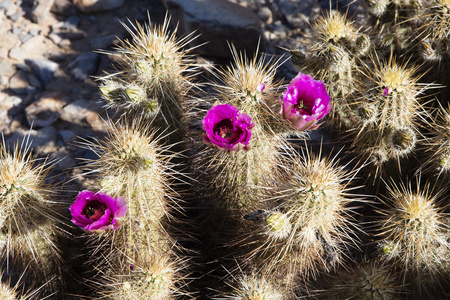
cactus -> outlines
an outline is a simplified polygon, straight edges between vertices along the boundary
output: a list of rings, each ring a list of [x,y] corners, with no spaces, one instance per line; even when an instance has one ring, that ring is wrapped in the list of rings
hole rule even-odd
[[[180,281],[182,276],[174,273],[182,268],[178,264],[173,248],[178,246],[168,233],[169,220],[173,209],[181,209],[177,200],[178,195],[175,191],[173,185],[175,176],[179,176],[174,169],[173,164],[169,161],[172,157],[162,154],[161,151],[168,151],[169,146],[163,146],[159,145],[162,136],[156,136],[156,129],[152,129],[150,124],[144,125],[138,120],[134,120],[132,125],[124,124],[116,124],[109,122],[107,139],[102,142],[85,143],[85,147],[92,149],[99,156],[98,160],[91,161],[88,165],[89,169],[98,173],[100,189],[112,195],[124,197],[127,201],[127,214],[123,219],[118,230],[104,236],[98,244],[98,238],[94,238],[89,263],[99,270],[99,276],[108,284],[95,287],[101,295],[106,294],[113,300],[119,293],[121,299],[133,299],[143,293],[153,299],[170,299],[174,294],[175,281]],[[129,266],[135,266],[132,271]]]
[[[381,215],[379,234],[381,258],[386,261],[392,261],[403,273],[403,280],[413,280],[413,286],[419,288],[428,287],[424,290],[431,291],[428,285],[435,284],[439,277],[444,277],[449,272],[447,260],[450,254],[450,246],[448,240],[448,221],[446,216],[438,205],[438,200],[444,191],[434,192],[428,183],[421,187],[420,175],[413,190],[411,183],[407,185],[392,183],[388,186],[388,194],[382,200],[388,208],[378,210]]]
[[[231,299],[254,300],[262,299],[273,300],[279,300],[288,299],[289,296],[286,291],[276,287],[270,283],[272,282],[253,273],[249,275],[243,274],[242,273],[239,277],[235,278],[227,284],[232,288],[232,292],[228,295],[223,297],[212,299]]]
[[[60,252],[57,245],[57,237],[63,233],[61,226],[63,222],[63,216],[57,212],[65,203],[59,203],[54,200],[58,192],[57,187],[48,183],[48,174],[52,166],[52,162],[47,160],[40,160],[32,156],[29,140],[24,140],[20,145],[16,143],[12,152],[8,150],[4,141],[0,148],[0,244],[2,265],[6,266],[6,271],[13,270],[26,273],[27,279],[44,285],[56,276],[60,276],[61,261]],[[57,290],[56,281],[52,281],[45,289],[53,292]]]
[[[351,220],[351,202],[363,198],[353,194],[350,200],[348,192],[354,188],[349,185],[351,181],[355,176],[359,169],[348,172],[331,157],[323,158],[312,153],[307,152],[289,161],[290,165],[285,165],[284,179],[277,196],[275,197],[277,205],[274,209],[266,211],[255,211],[244,218],[253,221],[258,224],[256,232],[249,232],[246,242],[255,245],[247,255],[248,259],[265,270],[290,278],[295,278],[299,276],[305,280],[311,276],[316,277],[320,271],[329,271],[341,263],[343,254],[352,244],[356,244],[351,233],[355,228]]]
[[[157,126],[163,130],[169,128],[170,134],[175,130],[183,132],[182,122],[187,103],[187,96],[192,89],[196,87],[192,80],[196,73],[196,67],[190,54],[190,49],[185,49],[194,38],[192,33],[182,38],[177,38],[175,29],[171,34],[169,30],[170,17],[166,16],[163,24],[159,26],[149,25],[144,27],[139,24],[127,26],[123,24],[132,37],[131,41],[124,40],[120,41],[120,45],[114,52],[108,53],[119,58],[118,72],[104,75],[101,79],[100,90],[109,108],[120,109],[122,113],[127,115],[129,120],[131,116],[144,117],[149,120],[154,119]]]
[[[438,112],[433,122],[435,130],[431,133],[425,145],[426,149],[426,155],[427,159],[422,168],[424,172],[432,176],[448,178],[450,171],[450,126],[449,128],[450,120],[450,106],[445,109],[441,105],[437,112]]]
[[[330,288],[323,292],[319,299],[331,299],[335,300],[342,299],[386,300],[391,300],[398,299],[404,295],[404,287],[399,283],[399,279],[396,273],[391,270],[388,265],[374,260],[367,258],[357,264],[353,263],[350,267],[345,270],[340,270],[327,279]]]

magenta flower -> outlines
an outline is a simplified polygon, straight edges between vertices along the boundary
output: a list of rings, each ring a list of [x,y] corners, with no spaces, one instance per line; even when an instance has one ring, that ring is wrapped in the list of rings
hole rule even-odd
[[[215,105],[208,111],[206,116],[203,121],[203,129],[207,132],[203,134],[204,142],[207,144],[211,144],[215,146],[220,150],[225,151],[237,151],[241,150],[248,151],[250,147],[251,129],[255,126],[251,121],[251,117],[244,113],[239,113],[239,110],[235,107],[229,104]]]
[[[72,222],[86,231],[99,233],[109,229],[116,230],[120,225],[119,218],[124,217],[127,211],[127,207],[126,200],[121,197],[114,198],[102,192],[95,193],[87,190],[85,190],[79,193],[74,203],[69,207],[72,215]]]
[[[283,118],[290,121],[295,129],[301,131],[308,129],[311,130],[318,128],[320,124],[316,122],[329,113],[332,107],[330,101],[330,97],[327,92],[323,82],[314,80],[310,75],[299,73],[290,83],[285,92],[281,101],[282,103],[281,113]]]

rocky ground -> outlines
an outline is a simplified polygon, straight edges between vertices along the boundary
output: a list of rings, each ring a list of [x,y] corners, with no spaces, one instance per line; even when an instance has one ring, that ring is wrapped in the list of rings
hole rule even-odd
[[[54,172],[62,181],[68,178],[76,178],[72,190],[79,190],[88,185],[80,170],[84,159],[95,158],[95,153],[76,144],[82,139],[101,138],[105,131],[103,119],[114,112],[106,112],[95,78],[110,68],[113,60],[98,50],[112,50],[119,40],[129,36],[121,22],[128,23],[127,19],[143,23],[148,21],[147,12],[153,22],[161,23],[168,9],[174,22],[178,22],[181,34],[195,30],[201,34],[196,43],[210,42],[195,51],[199,54],[198,63],[207,65],[227,62],[231,58],[227,41],[235,44],[238,49],[251,53],[255,52],[260,41],[260,49],[269,54],[279,55],[288,54],[283,48],[291,49],[301,47],[302,41],[310,31],[308,21],[330,7],[329,0],[304,0],[300,1],[282,0],[163,0],[91,1],[105,4],[99,8],[89,6],[89,1],[51,0],[0,0],[0,129],[5,144],[10,147],[29,138],[34,153],[39,157],[48,157],[56,162]],[[288,60],[279,70],[279,76],[290,79],[298,72]],[[363,11],[360,5],[352,5],[349,14],[357,14]],[[111,5],[111,9],[104,10],[106,4]]]

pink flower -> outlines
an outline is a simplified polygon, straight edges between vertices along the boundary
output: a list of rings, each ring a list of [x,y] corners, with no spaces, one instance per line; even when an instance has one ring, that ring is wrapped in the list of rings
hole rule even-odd
[[[207,144],[212,144],[222,151],[237,151],[242,150],[247,151],[250,149],[251,129],[255,126],[251,121],[251,117],[244,113],[239,113],[239,110],[235,107],[229,104],[215,105],[208,111],[206,116],[203,121],[203,129],[207,132],[203,134],[204,142]]]
[[[332,107],[328,93],[323,82],[314,80],[310,75],[299,73],[290,83],[285,92],[281,101],[282,103],[281,113],[283,118],[290,121],[295,129],[299,131],[308,130],[306,129],[312,130],[318,128],[320,124],[316,122],[329,113]]]
[[[102,192],[95,193],[87,190],[85,190],[79,193],[74,203],[69,207],[72,215],[72,222],[86,231],[99,233],[109,229],[116,230],[120,225],[119,217],[120,218],[126,215],[127,209],[126,199],[120,197],[114,198]]]

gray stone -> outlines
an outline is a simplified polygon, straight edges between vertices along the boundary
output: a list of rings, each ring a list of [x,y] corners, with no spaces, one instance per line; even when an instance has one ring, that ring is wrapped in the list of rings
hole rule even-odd
[[[77,12],[76,8],[73,5],[71,1],[67,0],[54,0],[53,6],[52,7],[50,11],[55,14],[66,16],[68,16],[76,14]]]
[[[8,17],[10,20],[15,22],[15,21],[19,20],[19,18],[23,16],[24,14],[25,16],[25,12],[24,11],[20,11],[12,14],[9,14]]]
[[[33,59],[25,59],[25,62],[29,67],[33,73],[41,82],[44,86],[52,80],[59,66],[57,63],[47,59],[41,58],[37,58]]]
[[[9,57],[18,60],[23,60],[27,55],[27,54],[22,48],[18,47],[13,47],[9,52]]]
[[[71,130],[59,130],[58,133],[64,144],[68,144],[74,142],[76,138],[76,137],[75,133]]]
[[[68,65],[71,74],[75,80],[79,81],[83,81],[87,76],[95,74],[97,70],[99,63],[100,58],[97,53],[90,52],[86,52],[81,54],[72,62]]]
[[[70,152],[69,152],[64,149],[59,149],[55,152],[50,153],[50,159],[55,161],[55,163],[54,167],[58,169],[63,171],[72,168],[76,165],[76,161],[71,157]]]
[[[9,61],[5,59],[0,59],[0,75],[5,76],[10,76],[15,73],[15,68],[10,61]]]
[[[319,5],[317,0],[304,0],[300,1],[284,0],[280,0],[279,5],[280,9],[284,15],[291,26],[295,28],[302,28],[308,26],[309,17],[314,7],[318,7]]]
[[[91,49],[105,49],[113,45],[114,43],[117,39],[116,35],[112,34],[111,35],[107,35],[102,37],[97,37],[90,40],[90,43]]]
[[[1,99],[0,108],[0,110],[6,110],[6,111],[12,108],[19,106],[22,102],[23,101],[22,98],[15,96],[8,96]]]
[[[92,101],[81,99],[69,104],[62,109],[60,119],[74,124],[80,124],[85,125],[87,122],[87,117],[93,113],[97,114],[97,112],[101,111],[101,104],[94,101]]]
[[[0,9],[8,10],[8,9],[12,8],[14,4],[13,3],[11,0],[5,0],[0,2]]]
[[[31,13],[31,18],[33,22],[38,23],[43,23],[47,17],[53,4],[54,0],[35,0],[34,3]]]
[[[18,94],[26,94],[30,91],[27,90],[29,84],[27,80],[27,75],[24,71],[20,70],[18,70],[10,79],[9,84],[9,88]]]
[[[38,78],[31,73],[27,73],[27,79],[30,85],[38,89],[41,88],[41,83]]]
[[[165,0],[164,4],[172,15],[174,23],[179,23],[179,29],[181,34],[187,34],[194,32],[199,36],[188,46],[196,46],[205,43],[204,45],[194,50],[198,53],[206,55],[213,55],[219,57],[232,58],[228,43],[233,44],[239,52],[245,50],[250,53],[254,53],[257,49],[262,32],[262,23],[256,14],[249,9],[225,0],[211,0],[209,1],[197,0],[186,1],[182,0]]]
[[[20,145],[28,140],[31,148],[35,149],[40,152],[48,153],[55,149],[57,135],[57,131],[53,126],[49,126],[38,130],[31,129],[27,130],[19,129],[15,130],[13,134],[6,140],[6,143],[10,149],[13,149],[15,145],[19,144]]]
[[[268,24],[272,23],[273,19],[272,10],[265,6],[262,6],[260,10],[258,12],[258,16],[261,20],[263,22],[267,24]]]
[[[61,94],[57,92],[46,94],[33,103],[26,107],[25,111],[27,120],[29,125],[35,128],[39,128],[46,127],[51,125],[58,119],[60,115],[60,111],[64,104],[61,100]]]

